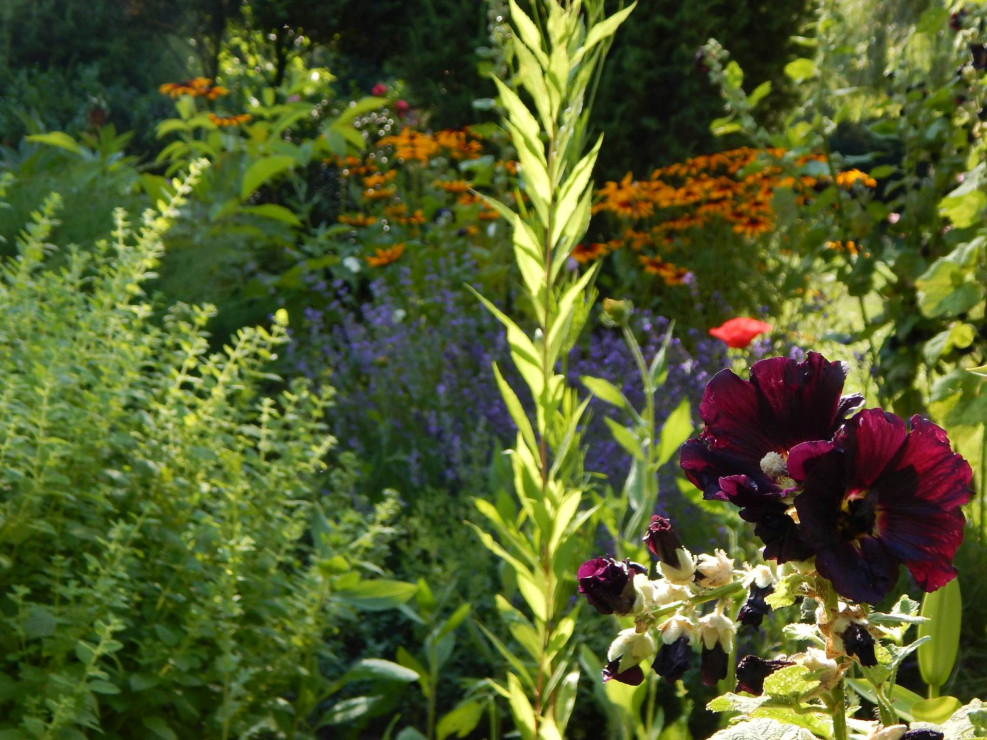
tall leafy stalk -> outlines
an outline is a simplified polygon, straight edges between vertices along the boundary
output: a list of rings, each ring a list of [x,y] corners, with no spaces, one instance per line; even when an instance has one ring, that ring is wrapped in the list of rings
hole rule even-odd
[[[500,202],[489,201],[513,227],[514,256],[523,282],[524,304],[531,309],[533,329],[528,332],[481,295],[480,299],[506,327],[511,357],[533,401],[533,419],[496,365],[494,374],[519,433],[511,457],[516,504],[503,499],[496,505],[478,499],[477,506],[493,533],[474,525],[484,545],[505,561],[528,612],[524,613],[502,595],[497,595],[497,606],[514,640],[524,649],[520,656],[487,629],[486,634],[508,662],[510,670],[497,689],[508,702],[521,738],[562,738],[574,704],[579,672],[569,640],[575,628],[575,610],[569,607],[577,561],[576,535],[593,513],[581,507],[583,496],[579,479],[578,423],[588,403],[569,388],[558,368],[587,319],[595,268],[573,278],[565,268],[570,254],[588,226],[592,195],[592,172],[602,140],[587,149],[587,97],[612,36],[634,5],[604,18],[602,0],[560,3],[555,0],[536,0],[538,25],[512,0],[509,8],[515,33],[506,55],[516,66],[516,89],[495,78],[505,115],[504,124],[518,153],[524,195],[531,206],[515,212]]]

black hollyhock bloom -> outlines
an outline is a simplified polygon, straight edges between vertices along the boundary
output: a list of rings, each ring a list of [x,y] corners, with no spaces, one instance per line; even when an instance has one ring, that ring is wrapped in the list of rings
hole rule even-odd
[[[711,649],[703,646],[701,653],[701,674],[703,683],[708,686],[714,686],[720,680],[726,677],[728,666],[728,654],[720,644],[716,642]]]
[[[707,385],[699,410],[706,427],[700,436],[685,443],[681,451],[680,464],[688,479],[704,492],[704,498],[730,501],[739,507],[742,519],[755,524],[755,534],[766,544],[764,557],[784,562],[810,558],[814,551],[801,541],[798,526],[789,513],[789,503],[785,501],[793,486],[785,466],[787,456],[793,447],[805,442],[831,439],[846,417],[863,399],[859,396],[841,396],[847,369],[846,363],[830,362],[818,353],[810,352],[803,362],[781,357],[762,360],[752,365],[749,382],[726,370],[717,373]]]
[[[969,500],[972,471],[967,461],[952,451],[945,431],[923,417],[912,416],[909,429],[903,419],[879,409],[867,409],[855,415],[832,441],[801,444],[789,455],[788,470],[804,491],[794,498],[802,539],[814,549],[816,570],[831,581],[835,590],[849,600],[877,604],[892,589],[898,578],[899,565],[904,564],[924,591],[933,592],[956,576],[952,560],[962,540],[965,520],[961,507]]]
[[[909,730],[903,734],[900,740],[944,740],[944,733],[929,729],[915,729],[913,730]]]
[[[644,675],[643,671],[639,665],[635,665],[628,669],[622,672],[617,672],[619,669],[620,657],[612,661],[608,662],[602,671],[602,678],[603,682],[613,680],[630,685],[636,686],[641,684],[644,679]]]
[[[652,667],[658,675],[672,682],[681,678],[690,665],[693,651],[688,636],[682,636],[671,643],[662,643],[653,662]]]
[[[588,602],[602,614],[628,614],[633,607],[635,596],[632,580],[635,573],[647,574],[647,569],[643,566],[628,560],[618,561],[611,558],[599,557],[582,563],[577,572],[578,591],[586,596]]]
[[[770,607],[764,599],[775,590],[771,584],[760,589],[756,584],[751,584],[748,598],[738,613],[737,621],[749,628],[759,629],[764,617],[770,611]]]
[[[851,623],[844,631],[841,636],[846,654],[857,657],[862,666],[868,667],[877,666],[877,661],[875,654],[875,641],[873,637],[864,626],[858,623]]]
[[[794,665],[793,662],[782,660],[765,660],[753,655],[747,655],[740,660],[736,668],[737,692],[746,692],[758,696],[762,694],[764,681],[767,676],[784,667]]]
[[[680,564],[676,551],[682,549],[682,545],[669,520],[658,515],[652,515],[646,534],[642,539],[646,542],[649,549],[661,562],[674,568],[678,568]]]

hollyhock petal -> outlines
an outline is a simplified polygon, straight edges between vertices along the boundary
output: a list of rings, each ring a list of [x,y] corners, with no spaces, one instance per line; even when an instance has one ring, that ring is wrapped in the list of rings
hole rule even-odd
[[[909,466],[915,469],[922,483],[916,494],[922,499],[934,501],[941,507],[956,507],[968,502],[972,494],[970,487],[972,471],[966,459],[952,451],[945,430],[925,418],[915,415],[910,420],[911,430],[897,467]]]
[[[792,448],[787,459],[787,467],[790,477],[797,482],[801,482],[805,480],[811,468],[819,458],[834,450],[834,443],[830,441],[809,441],[797,445]]]
[[[702,682],[708,686],[714,686],[719,681],[726,677],[728,670],[728,654],[720,644],[716,644],[711,648],[703,647],[701,654],[701,672]]]
[[[644,679],[644,674],[642,669],[639,665],[635,665],[622,672],[618,672],[619,668],[620,658],[609,662],[602,670],[602,679],[604,683],[610,680],[615,680],[621,683],[634,686],[640,685]]]
[[[919,586],[927,593],[936,590],[956,576],[956,568],[951,564],[956,551],[963,540],[965,517],[958,508],[951,511],[943,511],[925,502],[914,500],[910,502],[897,502],[894,508],[878,512],[878,528],[887,547],[909,569]]]
[[[819,573],[831,581],[835,590],[849,600],[874,604],[879,603],[897,582],[899,565],[897,560],[881,541],[873,537],[862,537],[855,543],[841,541],[816,552],[816,567]]]
[[[775,444],[786,450],[802,441],[830,439],[841,400],[841,394],[847,371],[846,363],[828,361],[819,353],[809,352],[805,361],[797,363],[782,357],[771,358],[759,361],[751,367],[750,382],[758,391],[758,397],[766,408],[761,418],[771,418],[771,434]]]
[[[809,559],[814,552],[800,535],[799,527],[788,514],[789,505],[783,502],[781,493],[760,492],[750,479],[745,476],[729,476],[721,479],[724,499],[739,507],[741,519],[755,524],[754,534],[765,544],[764,553],[765,559],[776,560],[781,563]]]
[[[867,409],[860,412],[848,421],[846,427],[846,445],[849,456],[849,469],[854,471],[853,478],[847,483],[854,488],[869,488],[885,469],[892,463],[902,450],[908,432],[904,420],[897,416],[879,409]]]
[[[693,651],[688,637],[683,636],[668,644],[664,644],[660,646],[652,666],[653,670],[660,676],[673,682],[681,678],[689,667],[692,657]]]
[[[841,636],[846,653],[857,658],[864,667],[872,667],[878,665],[875,653],[875,639],[864,626],[858,623],[851,623],[844,631]]]
[[[721,370],[708,382],[700,406],[700,415],[707,426],[701,438],[711,450],[725,450],[741,459],[758,463],[763,456],[778,446],[764,433],[769,431],[762,422],[760,411],[761,406],[755,385],[740,378],[729,370]]]
[[[845,490],[844,478],[845,472],[845,454],[839,450],[831,449],[828,453],[797,461],[796,468],[800,474],[796,479],[802,482],[803,492],[795,497],[794,504],[799,520],[799,530],[804,540],[813,548],[818,548],[833,545],[840,541],[840,534],[836,526]],[[803,477],[804,472],[809,473]]]
[[[709,449],[701,438],[688,440],[680,449],[680,464],[688,479],[701,490],[706,500],[726,500],[721,484],[721,478],[726,470],[735,473],[743,472],[745,477],[749,477],[752,485],[769,490],[774,489],[769,480],[751,460],[729,452]]]
[[[736,668],[737,687],[736,692],[746,692],[759,697],[763,692],[764,679],[772,673],[784,667],[794,665],[792,661],[782,660],[765,660],[753,655],[745,655],[739,662]]]

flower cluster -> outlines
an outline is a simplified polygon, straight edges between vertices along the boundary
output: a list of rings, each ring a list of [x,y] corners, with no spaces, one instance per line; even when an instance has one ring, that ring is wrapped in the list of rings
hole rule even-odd
[[[956,575],[951,561],[961,540],[964,518],[960,508],[970,497],[971,467],[952,450],[942,429],[917,415],[908,422],[878,408],[854,412],[863,399],[842,394],[847,367],[811,352],[802,360],[777,357],[754,363],[748,382],[724,370],[708,383],[700,409],[705,431],[684,445],[680,462],[688,477],[708,498],[732,502],[764,543],[764,564],[738,566],[723,550],[695,556],[682,545],[668,520],[655,514],[643,539],[658,562],[654,579],[646,566],[601,556],[585,562],[577,571],[578,589],[599,612],[633,620],[611,643],[601,678],[636,685],[645,679],[644,663],[665,680],[679,680],[694,662],[697,650],[703,682],[710,686],[727,677],[739,629],[757,630],[770,610],[801,602],[801,615],[811,617],[812,624],[800,624],[789,634],[809,643],[803,651],[767,659],[747,654],[735,663],[736,691],[756,698],[729,693],[709,705],[715,710],[780,712],[797,723],[814,713],[823,724],[844,710],[842,680],[853,665],[894,671],[909,650],[897,648],[909,623],[914,623],[919,604],[904,596],[888,611],[879,615],[871,608],[891,591],[903,563],[924,591],[936,590]],[[872,737],[941,740],[942,732],[872,722]]]
[[[395,249],[397,241],[412,250],[428,221],[456,222],[459,235],[478,246],[484,246],[487,235],[480,222],[496,221],[500,215],[477,194],[485,190],[508,202],[513,198],[509,192],[516,181],[516,164],[487,157],[492,147],[474,130],[441,130],[434,133],[419,131],[407,124],[394,133],[398,123],[388,118],[375,121],[378,127],[364,126],[368,147],[362,155],[333,158],[326,162],[337,171],[341,183],[342,211],[336,220],[359,231],[353,236],[367,251],[364,258],[370,267],[381,267],[397,260],[405,249]]]
[[[759,605],[772,589],[776,577],[766,565],[739,571],[723,550],[695,557],[682,545],[667,519],[655,514],[644,538],[650,551],[658,560],[659,578],[651,581],[646,567],[636,563],[599,557],[583,563],[577,573],[579,590],[601,614],[633,615],[634,625],[620,632],[609,648],[602,679],[637,685],[645,678],[640,662],[648,658],[657,674],[671,681],[681,678],[692,662],[695,651],[699,649],[702,680],[709,686],[726,677],[737,626],[728,614],[730,604],[740,585],[746,584],[750,590],[745,614],[739,622],[757,627],[763,615]],[[715,607],[703,614],[702,604],[715,601]]]
[[[942,428],[917,415],[908,422],[880,409],[867,409],[850,416],[862,397],[841,395],[847,367],[811,352],[803,362],[777,357],[754,363],[749,382],[723,370],[709,382],[699,409],[706,429],[682,447],[681,465],[690,481],[703,490],[705,498],[723,500],[738,506],[743,519],[754,524],[755,534],[765,543],[764,557],[780,562],[809,561],[840,595],[855,602],[879,603],[897,582],[899,565],[905,565],[923,590],[934,591],[956,576],[951,562],[963,535],[964,516],[960,508],[969,498],[972,472],[965,459],[953,452]]]
[[[613,215],[623,226],[623,234],[607,241],[581,245],[573,256],[579,262],[589,262],[621,248],[633,249],[643,271],[660,276],[669,285],[680,284],[688,272],[676,262],[688,260],[688,249],[698,239],[701,230],[717,223],[726,225],[737,236],[747,239],[759,237],[774,231],[775,217],[771,203],[777,188],[794,189],[798,201],[804,203],[819,188],[828,184],[827,178],[806,174],[797,178],[787,174],[775,163],[786,154],[778,148],[766,152],[744,147],[737,149],[696,157],[655,170],[649,179],[636,180],[630,172],[619,182],[607,182],[597,192],[593,212]],[[875,188],[877,182],[864,172],[852,169],[837,174],[836,185],[850,190],[856,185]],[[821,155],[807,155],[797,159],[795,163],[800,169],[812,160],[821,161]]]
[[[164,83],[159,88],[159,92],[174,99],[182,96],[201,97],[211,101],[230,93],[226,88],[219,85],[215,85],[210,78],[198,77],[174,83]]]

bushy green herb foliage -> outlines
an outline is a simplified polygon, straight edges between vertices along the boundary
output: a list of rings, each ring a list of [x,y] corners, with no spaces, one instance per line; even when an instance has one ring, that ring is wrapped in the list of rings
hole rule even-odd
[[[0,728],[5,737],[66,738],[96,733],[108,738],[243,737],[251,735],[307,737],[323,686],[319,664],[330,656],[333,625],[354,607],[384,608],[412,597],[414,585],[362,578],[386,537],[386,507],[361,515],[322,462],[333,443],[324,418],[333,390],[297,380],[286,387],[265,370],[287,335],[284,325],[240,330],[222,352],[210,354],[203,328],[212,310],[178,305],[156,319],[142,289],[161,254],[161,235],[190,186],[182,185],[162,216],[149,211],[135,229],[119,211],[112,236],[90,251],[65,247],[59,269],[48,267],[59,200],[52,195],[17,238],[17,255],[0,266],[2,374],[0,436],[0,642]]]

